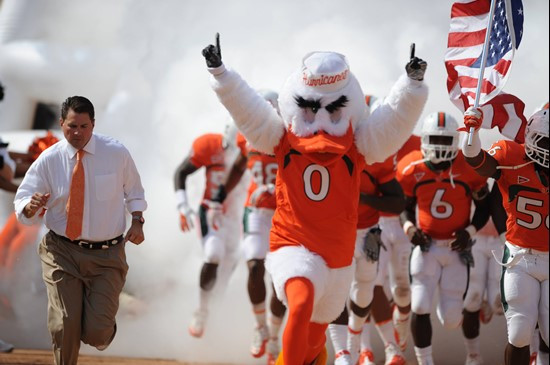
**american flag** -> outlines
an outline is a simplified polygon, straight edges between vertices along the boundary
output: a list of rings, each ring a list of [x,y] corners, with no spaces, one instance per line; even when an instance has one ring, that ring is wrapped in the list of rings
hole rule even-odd
[[[481,128],[491,129],[497,127],[502,135],[519,143],[524,143],[525,128],[527,124],[527,120],[524,115],[525,105],[519,98],[511,94],[501,93],[479,108],[483,109],[484,116]]]
[[[479,100],[485,115],[483,128],[499,127],[502,134],[512,139],[521,141],[523,137],[523,125],[526,121],[523,112],[525,105],[520,99],[512,95],[501,93],[509,73],[514,53],[521,41],[523,24],[523,8],[521,0],[495,0],[495,8],[487,53],[487,59],[483,75],[483,80]],[[474,104],[477,86],[482,64],[482,51],[489,22],[491,0],[459,0],[454,3],[451,9],[451,21],[448,39],[448,47],[445,58],[445,64],[448,76],[447,87],[451,101],[462,111]]]

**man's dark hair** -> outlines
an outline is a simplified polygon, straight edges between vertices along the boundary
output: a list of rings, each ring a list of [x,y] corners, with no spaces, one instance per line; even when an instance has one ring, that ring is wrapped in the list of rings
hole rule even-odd
[[[63,103],[61,107],[61,119],[65,120],[69,111],[72,110],[77,113],[87,113],[92,121],[94,120],[95,114],[93,105],[90,100],[82,96],[73,96],[67,98]]]

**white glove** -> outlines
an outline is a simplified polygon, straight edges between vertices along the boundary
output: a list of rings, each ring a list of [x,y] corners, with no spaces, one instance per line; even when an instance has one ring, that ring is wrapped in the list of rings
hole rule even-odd
[[[180,225],[181,229],[185,232],[189,231],[194,228],[194,221],[196,214],[188,205],[186,193],[184,189],[177,189],[176,194],[177,205],[180,215]]]
[[[204,202],[207,206],[207,210],[206,215],[208,225],[217,232],[222,226],[223,224],[223,219],[224,211],[223,204],[213,201],[208,200],[204,200]]]

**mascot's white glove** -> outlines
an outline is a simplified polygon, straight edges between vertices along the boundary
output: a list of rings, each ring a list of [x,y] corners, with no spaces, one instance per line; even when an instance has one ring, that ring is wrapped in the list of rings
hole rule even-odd
[[[216,231],[217,231],[222,227],[223,223],[224,208],[222,203],[214,201],[208,200],[204,200],[203,203],[206,204],[207,208],[206,218],[209,226]]]
[[[410,56],[410,60],[405,67],[408,77],[413,80],[422,81],[424,77],[427,67],[427,62],[415,56],[415,45],[414,42],[411,46]]]
[[[270,183],[270,184],[261,185],[254,190],[250,197],[250,203],[254,206],[258,206],[263,200],[264,199],[260,199],[264,193],[271,195],[275,194],[275,185]]]
[[[187,199],[186,193],[184,189],[177,189],[176,194],[177,205],[180,215],[180,226],[183,232],[190,231],[194,226],[193,222],[195,218],[196,214],[189,206]]]
[[[223,65],[222,61],[221,50],[219,39],[219,33],[216,33],[216,45],[209,45],[202,50],[202,54],[204,57],[208,68],[217,68]]]

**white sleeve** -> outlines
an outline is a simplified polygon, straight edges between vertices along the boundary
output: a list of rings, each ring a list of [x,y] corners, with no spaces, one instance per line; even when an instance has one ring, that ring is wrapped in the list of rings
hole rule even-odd
[[[272,154],[275,146],[277,146],[284,133],[284,125],[282,120],[274,108],[242,79],[239,74],[232,70],[226,69],[223,65],[217,68],[208,70],[212,73],[211,83],[213,88],[221,102],[229,112],[238,128],[253,147],[264,153]]]
[[[124,148],[124,170],[123,176],[124,182],[123,187],[126,207],[128,212],[131,213],[137,211],[144,212],[147,208],[147,203],[144,194],[144,189],[141,182],[141,179],[136,166],[128,150]]]
[[[367,163],[381,162],[391,155],[397,152],[410,136],[422,112],[428,96],[428,89],[424,82],[411,79],[403,74],[394,85],[382,104],[365,120],[361,121],[355,133],[356,143],[359,152],[364,155]]]
[[[40,210],[31,218],[27,218],[23,213],[23,209],[30,201],[32,196],[35,192],[46,193],[51,191],[43,173],[44,168],[44,161],[39,157],[30,167],[26,173],[20,185],[19,186],[14,199],[14,206],[17,220],[26,225],[31,225],[39,222],[42,220],[39,216]]]

